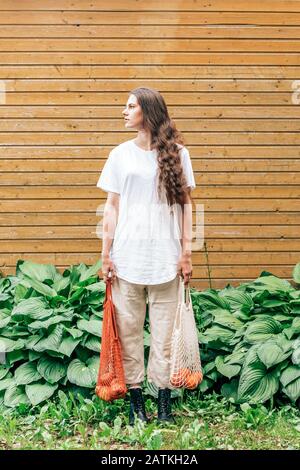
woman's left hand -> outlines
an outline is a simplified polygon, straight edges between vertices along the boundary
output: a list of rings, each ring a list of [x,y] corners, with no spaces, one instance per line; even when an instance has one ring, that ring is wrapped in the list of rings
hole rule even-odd
[[[187,287],[188,284],[192,275],[192,262],[191,255],[182,255],[180,259],[179,258],[177,273],[183,278],[185,287]]]

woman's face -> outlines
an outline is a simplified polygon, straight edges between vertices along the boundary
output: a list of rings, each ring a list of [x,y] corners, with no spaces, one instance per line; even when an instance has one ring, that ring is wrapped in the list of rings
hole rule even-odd
[[[143,115],[141,107],[138,103],[137,99],[135,95],[130,95],[127,101],[125,108],[122,112],[124,119],[125,127],[128,128],[141,129],[142,127],[143,119]]]

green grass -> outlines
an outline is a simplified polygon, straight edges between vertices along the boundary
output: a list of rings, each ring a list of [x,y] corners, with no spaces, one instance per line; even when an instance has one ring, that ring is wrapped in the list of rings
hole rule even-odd
[[[128,401],[118,400],[110,404],[104,402],[95,397],[91,400],[82,398],[78,400],[73,397],[60,393],[59,399],[31,409],[26,406],[19,406],[16,410],[3,409],[0,418],[0,449],[143,449],[147,450],[186,449],[300,449],[300,411],[291,405],[284,405],[279,408],[272,408],[264,406],[236,406],[217,394],[207,395],[200,399],[196,394],[188,393],[184,399],[173,404],[173,409],[177,425],[157,425],[156,420],[156,403],[151,397],[146,400],[147,411],[152,418],[150,425],[137,421],[134,427],[128,426]]]

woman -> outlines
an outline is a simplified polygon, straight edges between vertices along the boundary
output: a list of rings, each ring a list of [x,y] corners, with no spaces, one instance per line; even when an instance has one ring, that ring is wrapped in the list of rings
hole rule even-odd
[[[182,144],[183,140],[173,121],[170,119],[165,101],[159,92],[150,88],[140,87],[131,91],[123,112],[126,128],[138,130],[136,138],[124,142],[112,149],[96,185],[108,193],[103,216],[102,271],[104,282],[110,274],[112,283],[112,296],[115,307],[117,324],[122,348],[126,382],[130,393],[130,408],[129,423],[134,424],[135,415],[148,423],[141,386],[144,379],[144,343],[143,336],[146,307],[148,301],[151,338],[147,375],[148,381],[158,386],[158,422],[174,422],[171,406],[169,382],[170,368],[170,343],[177,303],[180,275],[186,287],[192,274],[191,248],[192,228],[192,208],[190,190],[195,187],[194,175],[188,150]]]

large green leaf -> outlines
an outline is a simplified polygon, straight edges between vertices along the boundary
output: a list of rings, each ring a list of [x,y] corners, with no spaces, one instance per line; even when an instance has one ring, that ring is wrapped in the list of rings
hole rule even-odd
[[[7,376],[1,380],[0,381],[0,391],[5,390],[10,386],[13,384],[15,384],[15,382],[14,378],[10,375],[8,376]]]
[[[269,275],[265,276],[261,276],[251,283],[258,289],[266,290],[270,293],[279,293],[288,292],[293,290],[293,288],[290,283],[286,280],[281,279],[273,275]]]
[[[93,265],[81,272],[80,278],[79,281],[81,284],[84,280],[85,281],[91,277],[97,275],[97,274],[100,269],[102,265],[102,260],[100,259]]]
[[[279,385],[278,372],[274,370],[268,373],[267,373],[265,368],[258,363],[257,362],[256,366],[249,366],[243,370],[241,375],[240,380],[238,391],[238,401],[246,401],[250,403],[263,403],[269,399],[277,392]]]
[[[85,287],[76,287],[76,289],[68,299],[68,304],[70,304],[79,300],[83,295],[85,293],[86,289]]]
[[[77,346],[78,345],[80,344],[81,340],[80,338],[76,339],[75,339],[71,336],[67,336],[69,337],[64,337],[59,347],[58,352],[63,354],[66,356],[70,357],[73,352]]]
[[[67,369],[67,364],[61,360],[45,356],[39,359],[37,366],[37,369],[40,374],[45,380],[51,384],[57,383],[61,379],[66,375]]]
[[[102,321],[98,320],[88,320],[82,319],[77,322],[77,327],[81,330],[92,334],[96,336],[101,337],[102,331]]]
[[[300,377],[300,366],[294,365],[290,365],[292,366],[289,366],[285,369],[284,370],[281,375],[280,380],[284,387],[286,387],[292,382],[296,380]]]
[[[40,382],[41,383],[30,384],[32,385],[26,385],[25,389],[27,397],[28,397],[32,405],[37,405],[42,402],[50,398],[54,393],[58,387],[58,385],[57,384],[53,385],[48,383],[44,383]]]
[[[218,356],[215,360],[215,364],[218,371],[223,375],[229,378],[230,379],[238,374],[241,368],[241,365],[229,362],[225,364],[223,356]]]
[[[4,337],[0,337],[0,352],[4,353],[5,352],[6,353],[17,350],[22,349],[24,346],[24,341],[20,339],[19,339],[16,341]]]
[[[297,378],[297,379],[291,382],[285,387],[283,388],[283,392],[292,400],[290,401],[296,402],[300,396],[300,377]]]
[[[281,324],[275,320],[270,316],[266,316],[263,318],[259,318],[251,321],[247,327],[245,334],[244,339],[251,344],[258,342],[264,341],[272,337],[272,336],[281,332],[282,328]]]
[[[99,338],[93,335],[88,335],[84,343],[85,348],[87,348],[95,352],[100,353],[100,342]]]
[[[49,318],[53,313],[53,309],[47,307],[47,305],[44,300],[40,297],[32,297],[27,299],[23,299],[16,305],[14,307],[11,314],[12,318],[17,321],[30,320],[39,320]]]
[[[97,282],[93,283],[95,284],[89,285],[86,288],[88,291],[101,293],[102,294],[105,294],[106,289],[106,285],[105,282],[101,281]],[[104,299],[104,295],[103,295],[103,299]]]
[[[249,348],[245,346],[243,342],[241,340],[235,347],[232,353],[226,356],[224,356],[224,362],[226,363],[237,364],[241,365],[244,363],[244,359],[247,352]]]
[[[18,304],[19,303],[21,299],[25,298],[26,294],[27,294],[28,290],[27,288],[20,284],[20,280],[18,279],[19,284],[15,287],[14,298],[14,304]]]
[[[24,390],[24,386],[18,386],[17,384],[13,383],[12,385],[7,388],[4,397],[4,405],[8,407],[14,407],[20,404],[30,404],[29,400]]]
[[[220,293],[219,295],[226,298],[230,305],[230,309],[236,312],[245,314],[248,316],[254,306],[254,303],[252,298],[248,293],[242,292],[239,291],[233,288],[229,290],[229,293],[226,289],[224,294]]]
[[[206,310],[210,310],[219,309],[226,311],[230,311],[230,303],[225,299],[227,298],[223,298],[213,289],[209,289],[205,291],[198,294],[197,296],[199,304]]]
[[[56,291],[46,284],[37,280],[33,279],[31,279],[26,276],[21,282],[21,284],[28,288],[32,288],[44,296],[49,297],[54,297],[58,294],[57,293]]]
[[[279,388],[279,369],[276,368],[272,370],[268,371],[265,366],[260,360],[257,354],[258,345],[256,345],[250,349],[247,354],[242,369],[238,389],[238,402],[263,403],[272,397],[276,393]]]
[[[281,346],[279,341],[275,338],[273,338],[261,344],[260,344],[257,350],[257,354],[262,363],[267,367],[265,368],[270,368],[275,365],[278,364],[287,358],[292,353],[292,349],[291,344],[289,349],[285,350]]]
[[[54,280],[57,274],[57,271],[54,265],[50,264],[36,263],[29,260],[24,261],[19,261],[17,265],[17,275],[19,271],[23,274],[27,276],[28,278],[43,282],[47,280]]]
[[[65,326],[64,329],[65,331],[71,335],[73,339],[81,338],[83,335],[84,334],[83,331],[76,328],[69,328]]]
[[[212,312],[215,320],[215,323],[219,325],[223,326],[232,330],[235,331],[242,327],[243,323],[237,318],[228,312],[225,311],[221,313],[216,310]]]
[[[41,376],[37,370],[36,363],[34,362],[27,362],[27,363],[20,365],[15,371],[15,380],[18,386],[19,385],[24,385],[29,384],[38,380],[42,377]]]
[[[66,320],[66,318],[62,315],[55,315],[43,321],[35,321],[31,323],[28,326],[29,330],[34,330],[47,329],[50,327],[49,326],[63,322],[67,321]]]
[[[79,359],[75,359],[69,364],[67,372],[67,376],[70,382],[76,385],[84,387],[91,388],[95,387],[97,378],[97,374],[99,365],[99,357],[95,358],[92,357],[86,361],[86,363],[81,362]]]
[[[219,340],[225,343],[229,342],[233,337],[235,333],[231,330],[224,327],[222,327],[218,325],[213,325],[212,327],[207,329],[204,334],[201,335],[201,341],[207,343],[211,342],[209,341],[214,341]]]
[[[52,351],[59,352],[59,348],[62,341],[63,335],[63,325],[59,324],[58,324],[50,334],[39,341],[31,348],[37,352],[50,350]]]

